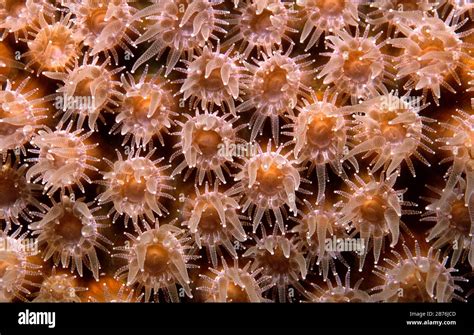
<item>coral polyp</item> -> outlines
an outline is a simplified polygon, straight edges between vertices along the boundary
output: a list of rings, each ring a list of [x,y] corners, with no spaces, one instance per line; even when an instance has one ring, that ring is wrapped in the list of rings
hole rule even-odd
[[[229,37],[222,46],[225,47],[233,45],[242,40],[239,50],[246,59],[256,48],[259,55],[262,50],[267,54],[271,54],[276,45],[281,45],[283,41],[293,44],[294,42],[287,36],[287,32],[296,32],[298,31],[290,27],[295,19],[296,12],[288,7],[290,3],[277,0],[270,0],[262,9],[260,0],[246,0],[242,6],[237,8],[239,14],[235,14],[227,21],[234,26],[228,33]]]
[[[444,189],[448,195],[452,190],[453,191],[460,177],[464,174],[466,182],[465,197],[465,203],[468,204],[471,214],[474,208],[470,201],[474,190],[474,172],[473,160],[474,156],[474,116],[471,115],[461,110],[457,110],[457,114],[452,115],[452,119],[454,120],[454,124],[448,123],[442,123],[443,127],[449,131],[449,137],[441,137],[437,139],[441,144],[440,149],[448,152],[450,155],[439,163],[453,163],[448,170],[448,178]]]
[[[45,277],[40,287],[40,290],[37,295],[33,300],[33,302],[81,302],[81,298],[77,294],[87,290],[88,288],[80,287],[75,276],[65,273],[57,272],[56,268],[54,268],[50,276]]]
[[[42,267],[29,262],[28,257],[32,255],[34,250],[28,250],[28,244],[29,242],[27,238],[28,232],[21,234],[21,228],[19,228],[9,236],[4,231],[0,231],[0,302],[11,302],[17,299],[26,302],[28,301],[27,297],[32,294],[30,290],[35,283],[31,280],[36,276],[40,276],[39,269]]]
[[[176,123],[182,128],[176,135],[180,136],[180,141],[176,145],[179,149],[171,156],[170,161],[172,161],[180,155],[184,154],[184,160],[172,171],[172,176],[179,174],[187,167],[189,168],[182,179],[187,180],[193,168],[197,168],[196,178],[196,182],[201,185],[206,175],[210,182],[214,173],[220,181],[225,184],[226,180],[223,172],[231,173],[227,165],[232,164],[234,158],[231,148],[235,147],[243,142],[237,135],[237,132],[245,126],[234,127],[233,123],[238,119],[228,114],[220,117],[217,113],[210,113],[206,111],[201,115],[196,108],[196,115],[193,117],[186,115],[187,120],[183,123],[179,121]]]
[[[322,100],[318,100],[316,96],[313,96],[311,102],[304,100],[304,105],[295,107],[299,112],[296,117],[290,117],[293,122],[288,125],[292,127],[292,132],[284,133],[294,138],[290,141],[294,143],[294,155],[300,163],[305,164],[310,163],[308,174],[315,169],[318,182],[318,195],[317,200],[320,201],[324,196],[327,178],[327,164],[338,175],[342,175],[345,173],[343,169],[344,155],[352,144],[349,140],[353,137],[348,133],[351,126],[351,121],[346,119],[350,112],[342,108],[335,105],[337,94],[330,99],[326,93]],[[358,163],[355,158],[349,157],[348,159],[356,171],[358,171]]]
[[[309,97],[309,92],[311,92],[309,85],[310,76],[315,70],[308,67],[315,61],[309,59],[309,54],[298,55],[294,57],[290,57],[293,48],[289,47],[285,53],[281,50],[275,51],[270,54],[262,53],[263,60],[255,60],[255,65],[245,62],[245,66],[251,74],[245,77],[245,101],[238,106],[238,111],[243,112],[251,110],[255,108],[250,121],[250,126],[252,130],[250,138],[252,142],[262,130],[264,122],[267,118],[271,118],[272,134],[274,139],[278,144],[279,134],[279,117],[287,115],[294,115],[294,109],[302,97]]]
[[[82,65],[80,65],[76,62],[74,68],[66,70],[68,72],[44,72],[46,77],[64,82],[57,90],[55,106],[58,110],[58,115],[63,114],[58,125],[60,127],[73,117],[77,119],[77,128],[81,129],[87,117],[89,130],[98,130],[97,121],[102,118],[101,112],[105,111],[112,112],[111,106],[118,106],[116,100],[123,95],[118,91],[119,81],[114,80],[114,76],[124,68],[116,68],[110,71],[107,68],[110,62],[108,59],[99,65],[99,58],[96,56],[89,65],[89,55],[85,54],[83,58]]]
[[[401,163],[405,162],[413,176],[417,176],[412,161],[412,157],[416,158],[427,166],[431,165],[418,150],[422,149],[426,153],[435,154],[425,143],[432,144],[431,139],[423,133],[423,131],[432,133],[436,132],[426,124],[436,121],[418,114],[427,106],[420,103],[421,98],[411,98],[407,95],[399,97],[391,93],[370,99],[354,107],[355,114],[354,118],[356,123],[354,139],[358,142],[343,158],[348,159],[360,153],[365,153],[365,157],[375,156],[370,164],[372,166],[371,173],[383,169],[388,176],[401,167]]]
[[[434,249],[430,248],[427,254],[423,254],[417,242],[415,245],[415,254],[413,254],[407,246],[403,244],[404,257],[394,250],[391,251],[397,259],[393,260],[389,258],[385,259],[387,267],[377,265],[374,273],[383,280],[383,284],[372,289],[378,293],[372,294],[372,299],[376,301],[380,300],[394,302],[450,302],[454,299],[464,301],[463,297],[459,295],[462,291],[457,282],[468,280],[454,275],[455,269],[445,267],[449,258],[440,259],[440,250],[435,253]]]
[[[441,96],[441,87],[455,93],[455,89],[447,82],[450,74],[460,86],[461,82],[455,69],[465,67],[464,61],[471,59],[470,53],[473,45],[463,42],[463,38],[473,33],[474,29],[456,33],[467,21],[457,22],[458,18],[454,16],[456,12],[452,12],[444,21],[438,17],[423,16],[420,20],[419,15],[411,15],[408,23],[399,22],[397,27],[406,37],[395,38],[388,42],[393,46],[401,49],[401,55],[396,58],[397,79],[408,78],[403,88],[410,89],[423,90],[425,96],[430,91],[437,105]]]
[[[6,37],[8,33],[13,33],[17,42],[19,37],[19,36],[26,37],[28,28],[37,20],[41,13],[42,13],[50,17],[54,16],[55,8],[47,0],[5,0],[0,3],[0,40],[2,40]]]
[[[217,252],[220,252],[220,247],[224,247],[233,258],[237,259],[238,257],[235,247],[235,242],[242,242],[246,241],[247,237],[242,225],[241,218],[238,211],[240,207],[236,199],[224,193],[218,191],[218,183],[216,182],[213,190],[209,190],[207,182],[203,194],[196,187],[196,197],[188,199],[184,203],[182,215],[183,218],[182,225],[188,228],[193,237],[195,242],[199,249],[203,246],[207,248],[208,254],[215,268],[218,262]]]
[[[437,198],[426,198],[431,203],[426,206],[426,211],[422,220],[436,222],[426,238],[428,242],[433,241],[433,248],[438,249],[447,246],[453,251],[452,257],[450,259],[450,265],[455,266],[460,260],[462,256],[465,260],[466,256],[470,265],[474,268],[474,224],[469,210],[473,205],[474,198],[469,198],[467,205],[464,199],[466,183],[464,179],[460,178],[455,188],[447,193],[433,187],[429,187],[437,196]]]
[[[130,141],[132,147],[144,147],[149,144],[153,146],[153,139],[156,135],[163,146],[164,144],[162,133],[169,133],[168,129],[175,124],[174,119],[178,114],[175,112],[176,106],[172,93],[166,86],[167,83],[159,78],[158,73],[147,79],[148,65],[141,75],[137,82],[130,73],[121,76],[122,85],[126,92],[120,99],[121,105],[118,113],[116,117],[116,124],[112,127],[111,132],[117,132],[124,136],[123,145]]]
[[[108,253],[107,245],[113,244],[99,231],[107,226],[98,222],[106,217],[99,217],[93,214],[100,208],[90,208],[91,204],[83,202],[83,199],[75,199],[71,196],[63,196],[59,202],[54,202],[53,206],[49,208],[46,214],[42,214],[40,220],[29,225],[33,235],[37,237],[37,243],[41,246],[46,243],[44,251],[44,260],[46,261],[52,257],[56,266],[60,263],[63,268],[71,267],[71,272],[76,271],[82,278],[84,265],[91,271],[95,279],[99,280],[99,273],[100,265],[96,250],[96,248]]]
[[[91,171],[97,171],[97,168],[92,164],[100,160],[94,156],[93,150],[98,144],[89,144],[86,140],[90,137],[91,133],[84,133],[80,130],[71,132],[72,123],[66,129],[53,131],[49,129],[39,131],[37,135],[30,142],[38,149],[30,149],[28,151],[38,156],[27,160],[34,163],[29,169],[26,174],[26,180],[35,182],[41,181],[44,187],[44,192],[51,195],[58,190],[64,191],[67,190],[71,191],[76,184],[82,192],[84,192],[83,179],[90,184],[92,182],[87,173]]]
[[[406,229],[405,225],[401,220],[402,214],[412,214],[414,211],[406,210],[402,210],[402,205],[410,206],[415,204],[408,202],[403,202],[402,197],[404,190],[396,191],[393,188],[397,178],[397,174],[392,174],[385,179],[382,175],[379,182],[373,177],[367,182],[355,174],[357,182],[360,186],[348,179],[345,180],[351,190],[350,192],[338,191],[335,192],[347,199],[337,205],[341,207],[342,216],[338,223],[343,225],[350,224],[350,228],[355,229],[360,236],[364,245],[364,249],[360,256],[359,269],[361,272],[369,249],[369,242],[373,242],[373,246],[374,262],[377,263],[381,254],[383,241],[388,236],[390,236],[390,245],[392,248],[398,243],[400,235],[400,228]]]
[[[76,29],[75,36],[83,41],[85,45],[91,48],[90,53],[93,56],[103,52],[107,56],[112,56],[117,65],[119,57],[116,49],[120,48],[126,52],[130,58],[134,55],[129,46],[134,44],[129,35],[129,31],[133,32],[136,36],[140,34],[132,23],[132,16],[137,10],[133,7],[129,5],[130,0],[90,0],[80,1],[70,0],[64,2],[64,6],[68,8],[70,12],[75,14],[74,22]]]
[[[213,111],[214,104],[222,108],[226,105],[229,111],[235,115],[235,100],[239,98],[243,73],[245,69],[240,65],[240,61],[236,56],[232,56],[233,48],[229,48],[225,53],[221,53],[219,45],[214,53],[210,47],[205,46],[200,55],[194,57],[193,61],[182,61],[187,65],[187,69],[181,69],[186,75],[186,79],[175,81],[182,84],[180,91],[183,95],[184,100],[190,99],[190,104],[194,109],[200,103],[202,109]]]
[[[161,216],[165,213],[168,213],[167,209],[159,202],[165,198],[174,199],[168,192],[174,188],[168,184],[171,178],[164,172],[170,166],[158,166],[163,159],[162,157],[152,161],[151,156],[154,154],[155,150],[150,151],[146,156],[142,157],[139,150],[136,152],[131,151],[125,160],[117,150],[118,160],[114,162],[105,159],[111,170],[103,173],[103,180],[96,182],[106,187],[104,192],[99,195],[97,199],[100,204],[112,202],[114,207],[109,211],[109,215],[115,212],[112,221],[115,222],[119,216],[125,215],[124,222],[126,227],[130,218],[136,228],[138,221],[147,219],[154,223],[156,215]]]
[[[26,67],[30,69],[34,63],[38,69],[36,71],[38,76],[44,71],[62,72],[72,67],[79,57],[80,51],[80,43],[83,41],[75,35],[71,18],[72,14],[69,13],[56,22],[48,23],[43,14],[39,15],[38,26],[33,26],[35,31],[31,39],[27,42],[29,50],[22,56],[28,60]]]
[[[267,150],[263,151],[258,145],[258,153],[252,157],[246,158],[242,165],[236,164],[241,168],[234,178],[237,182],[232,189],[232,194],[241,193],[244,195],[244,202],[242,208],[243,212],[250,208],[252,209],[253,217],[253,231],[255,232],[260,224],[263,216],[267,212],[272,211],[275,216],[277,224],[281,232],[285,232],[284,218],[281,212],[286,213],[284,207],[285,203],[296,217],[297,209],[296,201],[297,201],[296,191],[302,191],[300,184],[302,181],[297,167],[295,161],[289,159],[290,152],[284,155],[281,152],[283,147],[279,147],[273,152],[271,142],[267,146]]]
[[[158,292],[162,290],[167,293],[165,298],[174,302],[178,302],[180,296],[177,289],[177,285],[181,286],[188,297],[192,297],[191,289],[189,285],[190,281],[187,268],[189,267],[188,261],[194,257],[187,254],[190,247],[187,243],[188,239],[183,236],[183,230],[169,224],[153,228],[147,226],[143,232],[139,228],[139,233],[137,237],[126,233],[130,240],[128,246],[116,248],[120,251],[115,256],[127,260],[128,264],[117,271],[116,276],[119,280],[126,277],[127,282],[127,286],[136,286],[139,293],[144,287],[145,293],[145,301],[149,301],[153,294],[158,299]]]
[[[370,302],[371,300],[369,293],[359,288],[362,283],[363,278],[359,279],[354,285],[354,287],[351,287],[350,271],[348,269],[343,283],[338,275],[335,276],[336,284],[335,286],[330,280],[327,283],[327,288],[325,289],[315,284],[311,285],[316,289],[317,292],[309,293],[312,302],[320,302],[343,303],[347,302],[354,303]]]
[[[359,18],[358,11],[359,1],[335,0],[297,0],[296,3],[301,9],[303,13],[305,23],[301,33],[300,42],[302,43],[308,40],[305,51],[309,50],[312,46],[316,45],[323,34],[330,34],[349,26],[357,26],[360,20]]]
[[[28,167],[26,164],[19,165],[18,160],[13,163],[10,155],[7,159],[0,167],[0,219],[6,222],[5,231],[8,231],[12,223],[16,225],[21,225],[20,218],[30,223],[32,219],[30,208],[33,207],[37,210],[44,211],[45,206],[35,197],[44,189],[39,185],[28,183],[25,177],[25,173]]]
[[[34,98],[39,89],[34,89],[24,92],[29,80],[27,76],[15,89],[13,83],[7,80],[5,86],[0,89],[0,156],[6,157],[7,150],[14,150],[17,154],[22,153],[26,155],[25,145],[31,140],[37,130],[41,128],[41,122],[45,117],[46,108],[40,106],[44,102],[44,98]]]
[[[290,295],[289,286],[295,287],[301,293],[305,295],[306,291],[300,283],[301,279],[305,280],[307,273],[307,266],[305,257],[303,253],[294,242],[294,240],[288,238],[283,235],[272,235],[266,236],[265,233],[261,240],[256,237],[256,245],[251,247],[244,253],[244,257],[251,257],[253,262],[250,268],[253,271],[259,268],[263,268],[262,275],[271,277],[271,284],[274,285],[272,294],[277,297],[280,302],[286,302],[288,297],[294,297],[294,292]]]
[[[420,0],[416,1],[406,0],[377,0],[370,3],[370,7],[376,9],[369,13],[367,19],[368,23],[378,28],[388,23],[387,36],[391,36],[393,31],[395,30],[395,36],[399,32],[396,25],[400,22],[406,22],[408,19],[404,16],[413,14],[421,16],[425,13],[429,13],[434,10],[439,3],[437,0]]]
[[[224,10],[219,10],[214,7],[224,2],[221,0],[170,0],[154,0],[154,4],[143,9],[136,13],[133,18],[137,20],[145,19],[150,22],[147,31],[136,40],[134,44],[138,44],[148,41],[153,42],[148,48],[137,60],[133,66],[132,73],[140,66],[153,57],[160,58],[166,49],[170,49],[166,61],[166,69],[165,76],[169,75],[183,54],[187,53],[189,59],[196,50],[200,50],[210,40],[219,41],[219,37],[215,33],[227,33],[222,27],[229,23],[221,18],[229,13]]]
[[[251,262],[248,262],[242,269],[238,265],[238,261],[234,261],[234,266],[230,266],[223,260],[223,267],[221,270],[215,269],[209,269],[212,274],[199,276],[203,279],[204,285],[196,288],[204,293],[206,302],[268,302],[270,300],[263,297],[263,293],[272,286],[270,276],[261,275],[262,268],[250,272]]]
[[[306,198],[304,202],[308,210],[298,210],[299,217],[293,220],[298,224],[290,231],[298,234],[299,240],[299,246],[308,254],[308,263],[312,271],[314,263],[319,267],[319,272],[323,279],[327,281],[330,267],[333,272],[335,268],[334,260],[336,259],[347,267],[349,266],[343,257],[340,251],[328,249],[326,245],[334,239],[342,239],[349,238],[347,231],[347,226],[340,224],[340,220],[342,217],[342,213],[336,210],[334,205],[324,199],[314,206]]]
[[[344,30],[336,31],[334,36],[327,36],[326,40],[332,51],[321,53],[322,56],[331,57],[318,74],[317,78],[323,78],[324,85],[331,85],[331,91],[339,93],[351,98],[352,104],[356,104],[359,100],[364,100],[382,94],[389,94],[386,86],[394,76],[390,71],[391,66],[388,55],[383,53],[381,49],[388,41],[378,42],[381,32],[375,36],[369,36],[370,27],[368,24],[361,36],[357,29],[354,37],[348,31]]]
[[[99,281],[92,284],[88,289],[88,301],[93,302],[98,302],[105,303],[103,302],[114,303],[122,303],[139,302],[143,299],[143,294],[137,295],[135,291],[119,281],[110,277],[104,277]]]

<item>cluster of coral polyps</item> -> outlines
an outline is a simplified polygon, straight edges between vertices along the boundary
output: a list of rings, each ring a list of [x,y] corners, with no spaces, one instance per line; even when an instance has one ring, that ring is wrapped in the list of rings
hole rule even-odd
[[[0,301],[109,302],[189,301],[244,302],[443,302],[472,300],[474,259],[474,98],[474,4],[469,0],[240,0],[8,0],[0,2]]]

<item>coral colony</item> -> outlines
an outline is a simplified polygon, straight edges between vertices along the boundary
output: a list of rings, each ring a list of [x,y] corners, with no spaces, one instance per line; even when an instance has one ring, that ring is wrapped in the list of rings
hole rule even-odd
[[[0,0],[0,302],[445,302],[473,300],[474,238],[474,4],[466,0],[98,0]]]

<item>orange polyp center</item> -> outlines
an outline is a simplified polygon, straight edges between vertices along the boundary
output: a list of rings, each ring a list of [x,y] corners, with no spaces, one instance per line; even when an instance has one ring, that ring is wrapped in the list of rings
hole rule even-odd
[[[387,126],[383,128],[382,133],[385,138],[389,141],[393,143],[398,143],[402,141],[405,137],[403,132],[400,130],[404,130],[404,128],[399,126]]]
[[[40,31],[36,39],[41,39],[41,42],[45,41],[43,44],[48,44],[62,50],[62,49],[68,41],[70,34],[68,30],[62,25],[56,24],[50,29],[45,29]]]
[[[419,41],[418,36],[415,35],[414,37],[418,44],[421,50],[421,55],[423,55],[431,51],[443,51],[444,49],[444,44],[442,40],[437,38],[433,36],[433,31],[431,31],[431,27],[424,27],[422,30],[423,37],[425,37],[424,39],[420,40]]]
[[[326,16],[333,16],[340,15],[343,11],[345,7],[345,0],[317,0],[316,6],[320,9],[321,13]]]
[[[39,154],[43,157],[46,157],[50,162],[55,168],[59,168],[69,163],[75,162],[79,160],[81,155],[79,151],[75,149],[77,145],[76,142],[71,139],[67,138],[61,138],[59,143],[54,143],[64,149],[70,149],[67,156],[55,154],[50,152],[51,147],[42,148],[42,152]]]
[[[372,223],[379,223],[384,222],[385,202],[378,196],[372,196],[374,197],[367,198],[362,204],[360,208],[360,212],[363,219],[368,221]]]
[[[213,130],[196,129],[193,134],[193,141],[195,145],[197,145],[202,154],[206,156],[214,156],[218,152],[219,146],[222,142],[222,138],[219,133]]]
[[[79,241],[82,236],[82,231],[83,225],[82,221],[71,212],[67,211],[58,221],[55,227],[55,233],[61,237],[68,242],[75,242]]]
[[[333,138],[333,131],[335,124],[334,118],[326,117],[323,115],[316,115],[307,126],[307,139],[311,144],[320,148],[324,148],[328,146],[332,142]]]
[[[223,83],[221,75],[221,68],[219,67],[212,70],[208,78],[205,78],[205,75],[204,70],[202,76],[201,84],[207,91],[212,92],[216,92],[222,90],[224,86]]]
[[[422,29],[423,36],[426,38],[420,40],[415,34],[415,42],[418,43],[419,47],[421,50],[419,56],[420,57],[432,51],[436,52],[445,50],[445,46],[443,41],[437,38],[433,38],[433,32],[428,32],[428,26]],[[420,61],[423,66],[428,66],[432,60],[426,59],[427,60]]]
[[[344,73],[354,81],[361,84],[366,83],[370,80],[371,72],[370,68],[372,64],[372,60],[365,59],[362,57],[366,54],[362,51],[354,50],[356,51],[348,51],[348,55],[343,64],[343,69]]]
[[[262,193],[269,195],[274,195],[278,192],[282,182],[283,174],[282,170],[278,168],[275,164],[271,164],[266,171],[261,165],[257,172],[257,176],[256,180],[258,181],[259,188]]]
[[[72,37],[72,31],[61,23],[57,23],[50,27],[40,30],[33,41],[30,48],[33,53],[31,56],[32,59],[42,64],[46,69],[53,70],[64,67],[76,54],[76,47],[75,42]]]
[[[389,111],[382,114],[378,119],[382,134],[385,138],[387,140],[392,143],[399,143],[403,141],[406,137],[407,131],[403,124],[404,123],[389,124],[390,121],[396,118],[397,114],[391,111]]]
[[[70,30],[62,26],[55,26],[48,35],[43,37],[46,39],[47,47],[49,51],[45,56],[49,57],[48,61],[50,66],[62,66],[66,65],[67,61],[74,56],[74,51],[66,52],[66,47],[70,47],[74,42],[71,35]],[[46,47],[45,44],[42,48]]]
[[[9,173],[8,169],[2,169],[0,175],[0,208],[9,206],[15,203],[21,196],[21,190],[19,187],[16,177],[13,173]]]
[[[152,244],[147,247],[144,265],[144,270],[150,274],[156,276],[158,276],[162,274],[166,271],[168,266],[170,262],[170,256],[168,250],[160,244]]]
[[[150,120],[147,115],[148,115],[149,109],[151,102],[151,100],[149,96],[144,97],[138,96],[131,96],[133,97],[128,97],[124,103],[125,106],[130,106],[136,119],[140,120],[142,122],[146,122]]]
[[[128,175],[123,182],[123,186],[121,190],[122,196],[123,198],[127,198],[130,201],[134,202],[138,202],[143,201],[146,191],[146,180],[142,177],[138,182],[133,175]]]
[[[20,262],[19,261],[15,256],[7,256],[7,259],[4,259],[0,260],[0,278],[3,278],[7,272],[9,268],[13,267],[14,266],[19,265]],[[5,239],[4,241],[3,239],[2,243],[6,243]]]
[[[8,267],[9,269],[10,264],[8,262],[4,261],[0,261],[0,278],[2,278],[6,274]]]
[[[255,12],[254,14],[249,21],[250,30],[256,33],[265,33],[269,27],[272,27],[271,17],[273,13],[269,10],[268,9],[264,9],[258,16]]]
[[[286,274],[290,272],[290,258],[286,258],[281,249],[282,248],[276,247],[273,255],[269,252],[265,252],[260,263],[264,264],[264,268],[271,273],[278,274]]]
[[[6,0],[5,3],[5,8],[9,15],[14,17],[18,17],[19,15],[25,7],[26,1],[22,0]]]
[[[95,35],[99,35],[103,29],[106,24],[105,18],[107,11],[107,7],[105,6],[102,8],[94,9],[90,14],[86,20],[86,24],[89,30],[93,32]]]
[[[227,302],[250,302],[247,294],[245,290],[241,287],[237,285],[233,282],[229,282],[227,286]]]
[[[56,61],[56,62],[61,61],[64,57],[65,55],[63,50],[60,45],[56,44],[55,43],[52,47],[51,45],[51,55],[53,62]]]
[[[200,231],[204,234],[213,234],[221,230],[221,221],[217,211],[213,206],[209,204],[209,206],[202,212],[201,217],[199,224]]]
[[[77,83],[74,94],[75,96],[84,97],[88,97],[92,96],[91,86],[93,81],[91,78],[85,78]]]
[[[464,235],[469,235],[471,227],[471,223],[469,211],[467,207],[462,200],[458,200],[451,206],[451,210],[450,214],[452,218],[451,219],[452,226]]]
[[[282,95],[282,89],[287,82],[287,70],[277,67],[269,72],[265,74],[263,86],[263,92],[266,98],[267,98],[271,101],[279,100]]]
[[[137,113],[142,112],[147,112],[151,103],[151,99],[147,96],[148,97],[133,97],[131,102],[135,109],[135,110]]]

